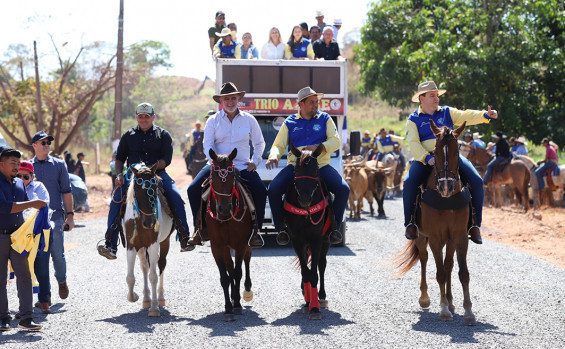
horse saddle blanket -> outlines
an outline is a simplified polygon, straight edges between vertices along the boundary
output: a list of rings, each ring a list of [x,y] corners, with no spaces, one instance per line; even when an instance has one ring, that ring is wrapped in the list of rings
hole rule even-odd
[[[460,192],[448,198],[443,198],[437,191],[428,188],[423,191],[421,195],[421,202],[422,202],[438,210],[455,210],[464,208],[468,206],[471,199],[471,195],[469,189],[465,185]]]
[[[511,157],[507,159],[496,165],[495,166],[493,170],[495,173],[499,173],[504,171],[506,168],[511,162],[512,158]]]

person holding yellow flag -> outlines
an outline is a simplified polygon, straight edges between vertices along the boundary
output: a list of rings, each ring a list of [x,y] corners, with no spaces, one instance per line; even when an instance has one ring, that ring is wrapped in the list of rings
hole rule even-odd
[[[11,234],[15,232],[24,222],[22,211],[31,208],[40,209],[47,206],[45,202],[37,199],[29,201],[26,192],[23,181],[16,177],[19,169],[21,153],[8,146],[0,146],[0,270],[7,270],[8,261],[10,261],[16,276],[19,302],[19,312],[22,316],[17,327],[26,330],[37,331],[43,328],[32,321],[33,307],[32,282],[27,256],[23,256],[15,251],[12,247]],[[6,281],[6,277],[0,277],[0,331],[6,331],[10,329],[11,318],[9,314]]]

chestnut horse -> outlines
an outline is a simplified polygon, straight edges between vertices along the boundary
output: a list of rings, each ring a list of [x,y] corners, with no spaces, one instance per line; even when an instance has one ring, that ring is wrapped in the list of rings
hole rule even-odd
[[[420,296],[419,301],[421,308],[428,308],[430,304],[430,299],[427,292],[426,267],[428,257],[427,244],[431,248],[436,265],[436,278],[441,292],[440,305],[440,320],[449,321],[453,319],[452,312],[454,311],[451,275],[454,264],[454,255],[456,251],[459,268],[459,278],[462,285],[464,297],[463,306],[465,310],[464,319],[464,324],[475,324],[469,290],[469,275],[466,258],[468,247],[468,239],[467,232],[470,210],[468,205],[458,209],[451,209],[437,210],[422,201],[421,206],[421,213],[418,218],[419,237],[415,240],[410,240],[395,261],[400,269],[399,274],[403,274],[409,271],[420,259],[421,269]],[[435,190],[444,200],[462,192],[463,187],[459,172],[459,155],[457,137],[464,131],[465,123],[454,131],[444,127],[440,129],[430,120],[431,127],[437,139],[434,151],[435,165],[427,181],[426,190]],[[443,260],[443,249],[446,245],[446,256]]]
[[[290,150],[297,158],[294,171],[294,178],[287,191],[284,206],[284,217],[293,247],[299,260],[302,279],[301,287],[306,304],[303,308],[303,313],[309,313],[310,320],[321,320],[320,307],[327,307],[326,295],[324,281],[324,275],[327,262],[326,256],[330,246],[329,240],[324,234],[332,214],[329,204],[329,197],[325,192],[320,177],[317,157],[321,154],[322,148],[319,144],[315,151],[298,150],[291,142]],[[309,267],[308,258],[310,254],[311,262]],[[320,288],[318,294],[318,281],[320,281]]]
[[[252,250],[248,243],[252,230],[252,221],[251,210],[248,206],[236,175],[237,171],[232,161],[237,156],[237,149],[235,148],[229,155],[218,155],[210,148],[209,155],[212,160],[210,175],[210,190],[206,207],[201,208],[206,210],[206,223],[213,255],[220,273],[220,280],[225,298],[225,304],[224,321],[235,321],[234,315],[242,315],[240,288],[242,276],[242,263],[245,262],[244,300],[248,302],[253,299],[252,285],[249,266]],[[230,253],[233,248],[235,258],[235,266]]]
[[[133,290],[135,282],[134,268],[136,256],[139,257],[144,279],[143,300],[143,309],[149,308],[148,316],[153,317],[160,316],[159,306],[165,306],[163,281],[166,259],[169,249],[169,238],[174,228],[172,217],[167,214],[169,210],[165,197],[159,191],[160,178],[155,174],[157,166],[156,164],[149,168],[143,165],[130,166],[133,176],[127,192],[126,210],[123,222],[123,226],[126,233],[127,259],[128,271],[126,279],[128,286],[128,301],[135,302],[140,298]],[[151,284],[151,293],[148,286],[148,278]],[[159,284],[157,295],[157,282],[159,278]],[[157,275],[157,267],[159,267],[159,277]]]
[[[500,187],[496,184],[510,184],[516,196],[519,203],[523,204],[526,212],[529,210],[529,198],[528,187],[531,176],[529,168],[524,161],[516,160],[511,160],[510,164],[505,167],[502,172],[498,172],[496,166],[493,170],[489,182],[489,188],[492,194],[492,202],[493,206],[498,207],[502,206],[502,201],[500,191]],[[470,147],[467,158],[473,165],[478,166],[485,171],[489,162],[493,159],[493,155],[485,149],[478,147]]]

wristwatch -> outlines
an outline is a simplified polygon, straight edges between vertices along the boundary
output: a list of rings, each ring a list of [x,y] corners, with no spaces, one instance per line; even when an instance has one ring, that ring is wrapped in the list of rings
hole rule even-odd
[[[74,211],[70,211],[65,213],[67,214],[65,215],[73,215],[74,217]]]

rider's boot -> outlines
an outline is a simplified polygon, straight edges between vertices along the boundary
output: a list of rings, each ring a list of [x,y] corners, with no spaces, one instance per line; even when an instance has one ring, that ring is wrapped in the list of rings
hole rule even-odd
[[[480,231],[480,227],[473,225],[468,231],[469,236],[470,240],[477,244],[482,244],[482,240]]]
[[[288,233],[287,232],[285,227],[282,227],[278,234],[276,238],[277,244],[282,245],[287,245],[290,241],[290,237]]]
[[[418,229],[416,225],[412,223],[411,223],[406,226],[405,235],[405,237],[410,240],[413,240],[418,238]]]
[[[177,227],[177,232],[181,248],[181,252],[191,251],[195,248],[194,244],[190,244],[189,241],[190,239],[189,232],[186,232],[184,228],[183,228],[181,223]]]

